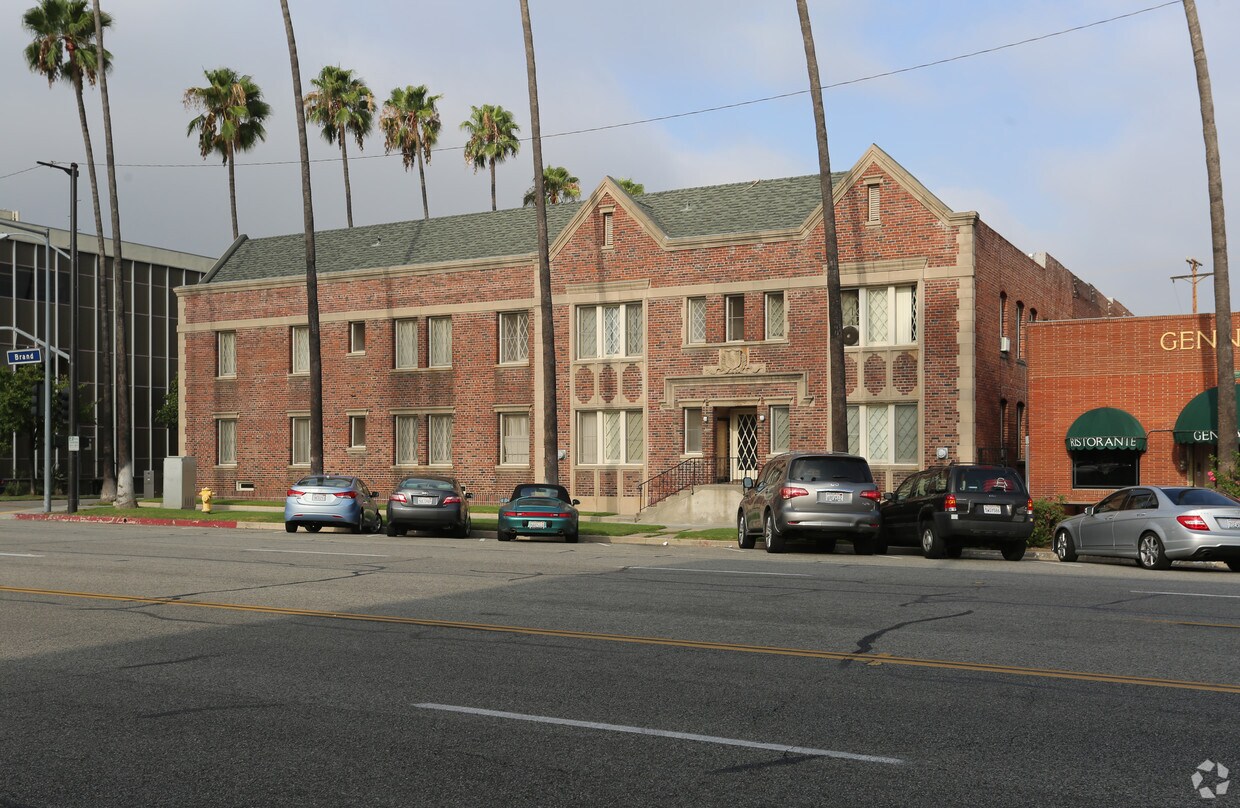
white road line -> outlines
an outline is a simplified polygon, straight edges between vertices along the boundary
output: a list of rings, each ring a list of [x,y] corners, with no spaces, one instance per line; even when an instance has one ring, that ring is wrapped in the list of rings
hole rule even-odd
[[[1240,598],[1240,595],[1233,595],[1211,594],[1164,591],[1156,591],[1130,590],[1130,593],[1179,596],[1196,597],[1223,598],[1236,599]]]
[[[25,557],[33,557],[31,558],[45,557],[41,554],[19,553],[14,553],[0,552],[0,556]]]
[[[866,755],[848,752],[749,741],[712,736],[661,730],[630,726],[581,721],[492,710],[430,703],[421,703],[414,706],[425,709],[443,711],[599,730],[677,739],[773,751],[784,753],[835,758],[872,763],[893,764],[897,765],[905,762],[901,758]]]
[[[815,577],[807,574],[801,574],[743,571],[702,569],[688,568],[674,568],[643,566],[634,566],[627,569],[641,570],[676,571],[725,574],[748,575],[774,576],[783,577]]]
[[[277,553],[304,554],[337,555],[342,556],[381,557],[388,557],[388,555],[338,552],[314,551],[305,551],[283,550],[256,548],[247,548],[243,551],[250,552]]]

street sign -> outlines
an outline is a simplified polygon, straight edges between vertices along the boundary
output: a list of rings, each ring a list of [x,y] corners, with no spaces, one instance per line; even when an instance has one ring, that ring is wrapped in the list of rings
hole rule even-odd
[[[30,364],[42,363],[41,349],[37,348],[13,350],[7,351],[7,361],[9,365]]]
[[[79,436],[68,436],[68,451],[73,452],[79,451]]]

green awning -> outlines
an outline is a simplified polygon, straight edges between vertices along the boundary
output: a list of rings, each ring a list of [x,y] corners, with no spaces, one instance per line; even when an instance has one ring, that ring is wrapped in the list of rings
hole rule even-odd
[[[1147,446],[1146,431],[1135,417],[1122,409],[1103,407],[1091,410],[1079,416],[1067,432],[1066,443],[1068,451],[1097,450],[1120,450],[1145,451]]]
[[[1175,424],[1174,436],[1177,443],[1186,444],[1217,444],[1218,402],[1217,386],[1207,390],[1194,397],[1182,410]],[[1238,423],[1240,423],[1240,384],[1237,384],[1237,407]]]

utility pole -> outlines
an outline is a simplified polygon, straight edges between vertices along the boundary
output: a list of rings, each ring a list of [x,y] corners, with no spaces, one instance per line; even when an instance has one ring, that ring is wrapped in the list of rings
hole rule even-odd
[[[1192,289],[1192,312],[1194,316],[1198,313],[1198,304],[1197,285],[1199,281],[1211,276],[1215,273],[1198,273],[1198,267],[1202,266],[1201,262],[1194,258],[1187,258],[1186,261],[1190,266],[1192,275],[1171,276],[1171,280],[1188,279],[1191,281]]]

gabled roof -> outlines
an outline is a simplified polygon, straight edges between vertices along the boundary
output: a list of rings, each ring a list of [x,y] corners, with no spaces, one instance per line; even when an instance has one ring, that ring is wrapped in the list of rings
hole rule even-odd
[[[534,208],[528,207],[317,232],[316,237],[316,272],[323,274],[352,270],[455,263],[493,259],[529,258],[537,252]],[[791,229],[802,226],[821,204],[818,174],[649,193],[634,197],[623,193],[622,205],[634,205],[667,239],[698,238]],[[249,281],[301,275],[305,272],[304,235],[298,234],[243,240],[222,258],[203,283]],[[548,205],[548,233],[551,243],[594,198],[581,202]],[[834,173],[833,182],[840,183],[848,174]]]

